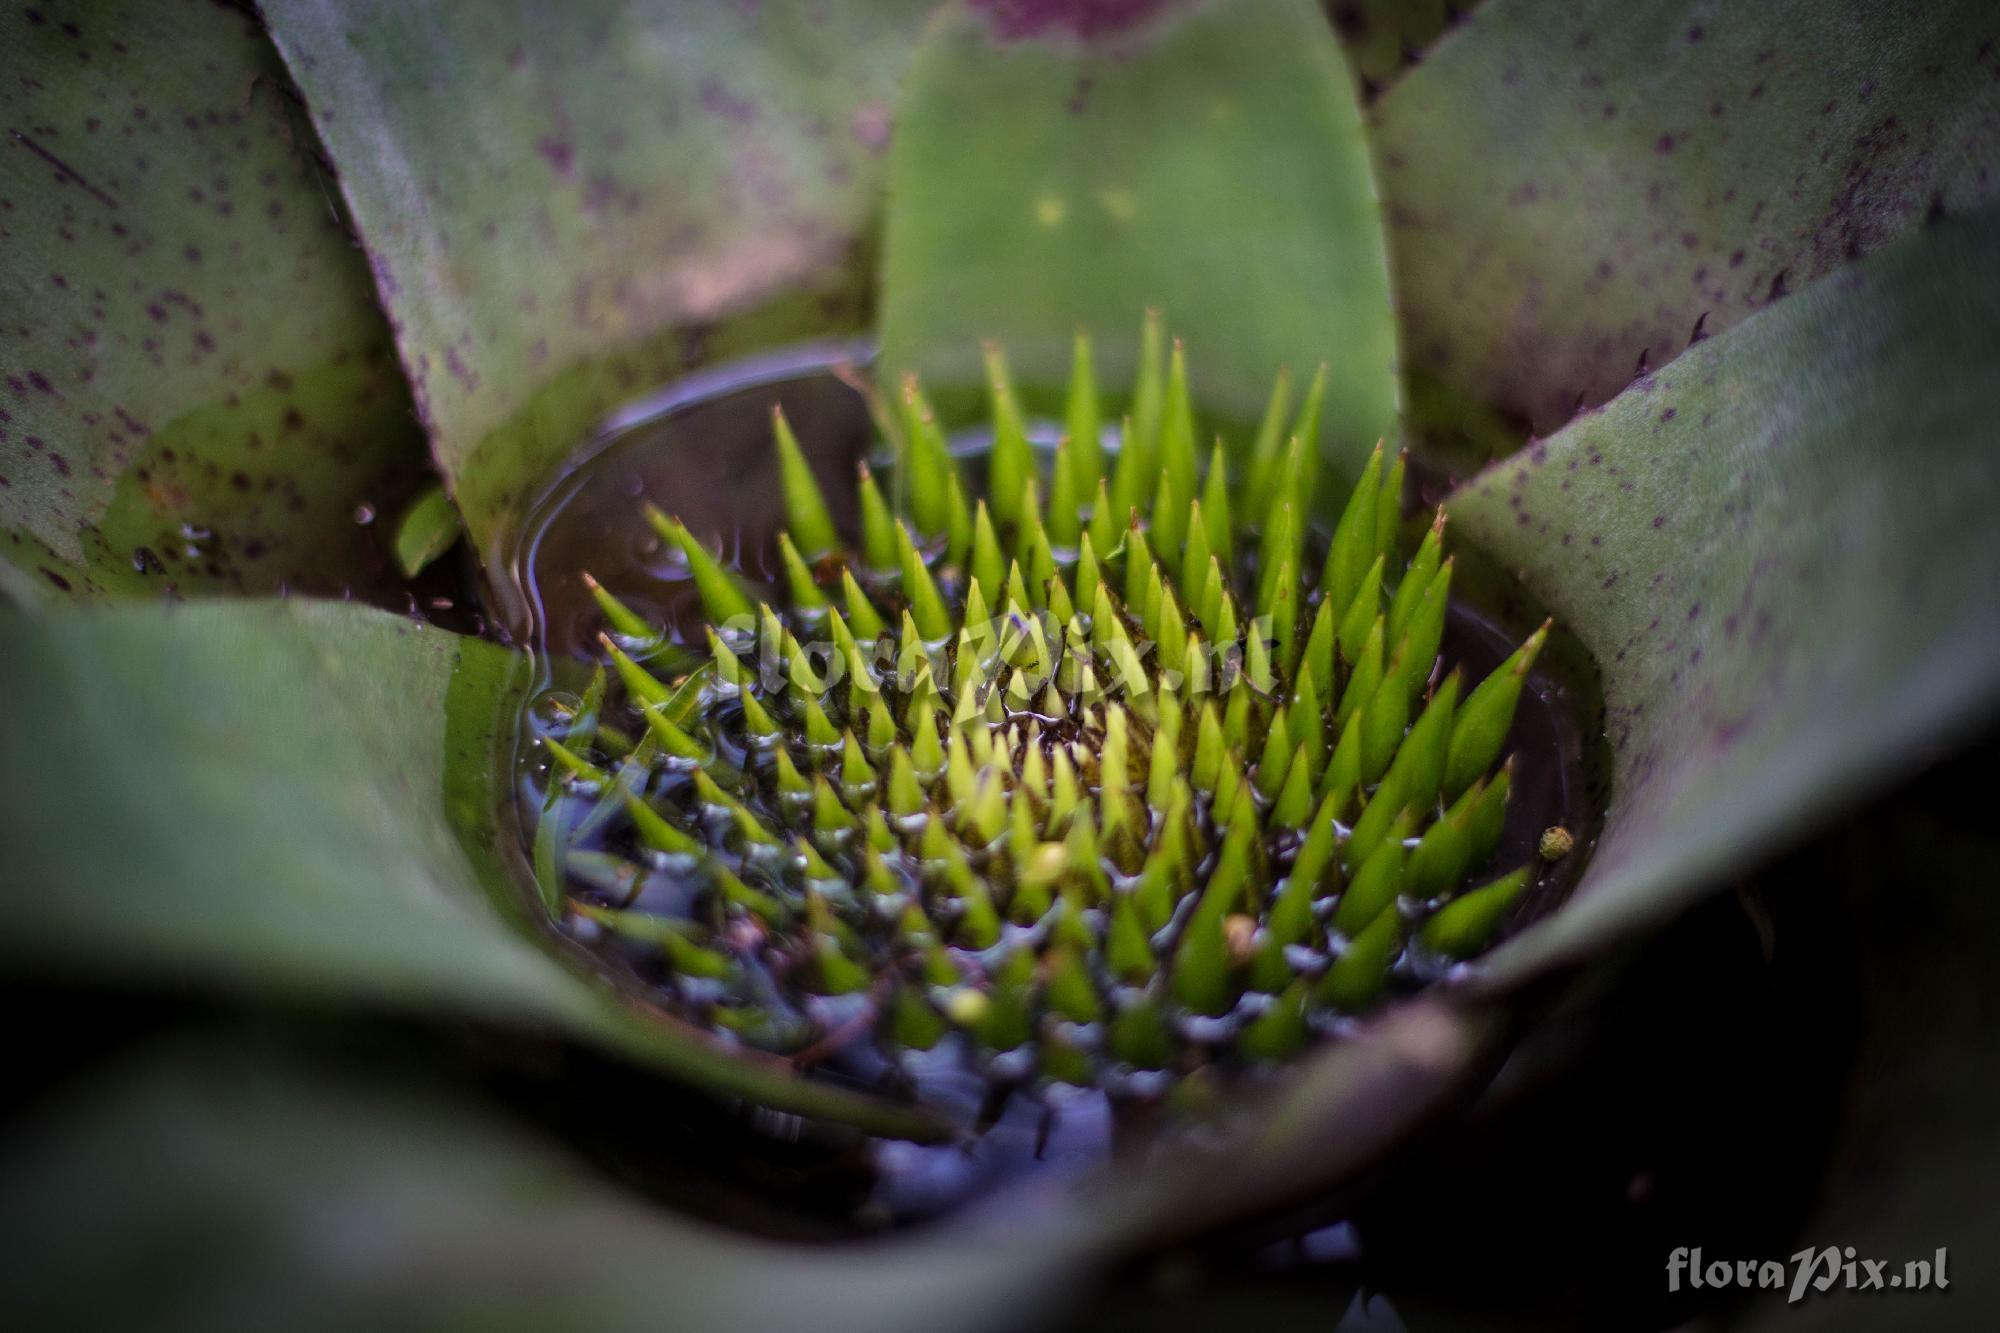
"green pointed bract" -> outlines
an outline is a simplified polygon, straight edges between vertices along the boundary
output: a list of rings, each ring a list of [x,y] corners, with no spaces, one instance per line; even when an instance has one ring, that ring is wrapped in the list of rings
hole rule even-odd
[[[1189,517],[1184,547],[1178,567],[1178,586],[1188,606],[1198,614],[1210,577],[1220,564],[1211,554],[1201,501],[1194,501],[1189,508]]]
[[[1118,549],[1127,525],[1127,513],[1118,509],[1109,494],[1108,481],[1100,477],[1096,497],[1086,529],[1086,533],[1101,557],[1108,557]]]
[[[903,396],[904,464],[900,472],[901,489],[918,530],[928,536],[943,535],[950,526],[950,478],[954,470],[947,442],[935,416],[913,378],[905,380]]]
[[[781,746],[774,749],[772,755],[777,795],[785,802],[802,804],[810,801],[812,790],[811,784],[802,774],[787,748]]]
[[[663,753],[675,759],[705,763],[712,755],[712,748],[700,742],[673,722],[661,707],[641,698],[639,707],[649,732]]]
[[[1275,594],[1279,574],[1290,559],[1290,566],[1296,578],[1297,524],[1300,514],[1287,502],[1281,502],[1272,513],[1271,526],[1265,530],[1259,557],[1260,577],[1253,606],[1260,609],[1268,607]]]
[[[1278,1061],[1289,1059],[1306,1045],[1309,1035],[1305,1019],[1309,996],[1308,984],[1302,978],[1292,984],[1245,1028],[1240,1044],[1245,1053],[1255,1059]]]
[[[1291,743],[1306,753],[1312,777],[1316,780],[1324,761],[1326,750],[1325,719],[1318,692],[1309,675],[1300,673],[1287,711]]]
[[[1394,821],[1403,813],[1404,805],[1399,780],[1391,779],[1383,782],[1368,799],[1354,825],[1342,850],[1342,868],[1351,875],[1391,831]]]
[[[1148,997],[1141,997],[1126,1007],[1112,1020],[1108,1035],[1109,1048],[1116,1059],[1143,1069],[1163,1069],[1173,1061],[1175,1048],[1172,1036],[1154,1000]]]
[[[950,637],[954,628],[952,618],[926,564],[918,553],[907,530],[898,523],[897,530],[900,572],[903,580],[903,591],[909,605],[909,612],[919,632],[926,641],[934,642]]]
[[[1412,898],[1422,901],[1443,895],[1460,883],[1471,862],[1471,845],[1466,820],[1446,818],[1432,824],[1409,855],[1405,870],[1405,890]]]
[[[846,620],[857,641],[873,641],[887,631],[887,624],[854,577],[850,569],[842,573],[843,591],[846,607]]]
[[[602,786],[607,786],[611,783],[609,774],[551,737],[544,737],[543,742],[559,769],[576,778]]]
[[[1143,505],[1152,492],[1164,402],[1164,324],[1157,311],[1149,311],[1142,327],[1138,367],[1133,393],[1131,414],[1126,420],[1115,470],[1111,497],[1119,515]]]
[[[1357,660],[1369,633],[1381,616],[1381,591],[1385,560],[1378,555],[1365,574],[1354,597],[1338,623],[1336,640],[1343,660],[1352,662]]]
[[[1050,1010],[1075,1023],[1097,1022],[1102,1016],[1102,1007],[1082,952],[1073,945],[1057,945],[1049,952],[1045,993]]]
[[[841,784],[843,792],[851,802],[859,798],[859,794],[871,793],[876,783],[876,772],[853,733],[849,731],[843,734],[840,764]]]
[[[831,552],[842,544],[824,497],[810,465],[781,407],[774,404],[772,410],[772,430],[779,461],[789,535],[803,553],[812,558]]]
[[[1092,497],[1104,472],[1100,408],[1090,341],[1086,332],[1079,328],[1074,337],[1073,358],[1064,418],[1071,492],[1078,497]]]
[[[1291,595],[1287,580],[1281,579],[1274,595],[1270,613],[1259,617],[1244,640],[1243,681],[1260,695],[1274,694],[1277,685],[1276,670],[1290,635]]]
[[[1095,537],[1087,532],[1080,538],[1078,557],[1072,581],[1074,603],[1079,609],[1091,607],[1095,603],[1096,594],[1102,582],[1102,573],[1099,563]]]
[[[1392,599],[1388,617],[1388,641],[1400,644],[1410,625],[1412,617],[1440,567],[1446,518],[1445,510],[1440,507],[1432,524],[1401,576]]]
[[[1454,721],[1444,773],[1445,795],[1455,798],[1498,759],[1512,723],[1525,677],[1546,640],[1551,626],[1546,622],[1467,696]]]
[[[674,691],[641,666],[606,636],[600,636],[599,642],[609,655],[614,669],[629,696],[640,702],[658,707],[666,707],[674,697]]]
[[[1386,772],[1402,742],[1408,725],[1409,691],[1401,677],[1392,673],[1385,676],[1359,715],[1361,730],[1361,775],[1364,783],[1376,783]]]
[[[1278,688],[1277,676],[1291,677],[1296,673],[1298,641],[1298,596],[1299,586],[1291,558],[1287,556],[1280,566],[1272,603],[1268,615],[1271,627],[1271,663],[1275,670],[1269,679],[1251,670],[1252,683],[1261,689],[1274,692]]]
[[[1385,911],[1350,941],[1323,978],[1318,988],[1318,998],[1341,1012],[1358,1014],[1373,1005],[1386,989],[1390,969],[1402,943],[1402,925],[1395,911]]]
[[[976,506],[970,560],[970,577],[984,588],[998,590],[1004,583],[1006,564],[986,503],[983,499]]]
[[[1225,450],[1219,437],[1214,443],[1200,501],[1206,541],[1210,552],[1224,563],[1234,566],[1234,524],[1229,489]]]
[[[1089,492],[1078,490],[1073,463],[1069,460],[1073,447],[1066,437],[1058,442],[1051,464],[1048,503],[1043,519],[1049,541],[1066,549],[1075,548],[1082,531],[1081,497]]]
[[[1405,799],[1413,807],[1429,811],[1435,803],[1441,787],[1459,692],[1459,675],[1454,671],[1441,684],[1401,742],[1392,763]]]
[[[861,555],[864,561],[874,569],[884,571],[895,568],[896,551],[892,513],[880,490],[867,463],[858,464],[858,489],[862,539]]]
[[[1403,498],[1407,465],[1407,451],[1399,451],[1383,474],[1376,515],[1376,550],[1386,555],[1394,552],[1401,523]]]
[[[1267,799],[1275,799],[1289,768],[1292,752],[1284,709],[1281,705],[1265,731],[1262,750],[1253,777],[1258,790]]]
[[[1372,696],[1382,680],[1385,670],[1383,646],[1384,626],[1379,620],[1365,640],[1358,660],[1349,664],[1350,670],[1339,697],[1336,718],[1342,726],[1358,714]]]
[[[1188,359],[1155,316],[1147,319],[1132,409],[1108,480],[1091,349],[1080,333],[1059,444],[1040,461],[1000,350],[985,351],[994,440],[974,497],[919,386],[902,388],[894,483],[858,469],[859,534],[849,547],[783,413],[772,416],[787,523],[775,546],[785,595],[762,607],[706,547],[656,509],[646,519],[683,552],[706,614],[707,663],[686,673],[679,642],[590,579],[605,662],[577,703],[555,705],[529,775],[545,796],[533,865],[557,918],[653,951],[674,1013],[747,1042],[796,1053],[831,1038],[982,1063],[972,1052],[1033,1052],[1000,1075],[1132,1093],[1134,1072],[1285,1059],[1383,999],[1394,976],[1416,979],[1487,946],[1521,901],[1527,870],[1467,892],[1501,843],[1513,773],[1503,743],[1546,626],[1474,691],[1440,659],[1452,583],[1442,513],[1403,560],[1404,459],[1375,452],[1351,496],[1317,501],[1324,367],[1292,417],[1290,378],[1281,374],[1238,477],[1220,438],[1199,446]],[[1316,516],[1337,507],[1343,516],[1328,535]]]
[[[1431,952],[1452,959],[1469,958],[1484,950],[1492,940],[1507,914],[1531,881],[1531,867],[1524,866],[1492,882],[1464,894],[1441,909],[1425,923],[1419,934],[1421,944]]]
[[[1143,609],[1148,581],[1157,575],[1157,569],[1146,534],[1135,521],[1125,535],[1125,565],[1124,600],[1127,606],[1136,609]]]
[[[1287,891],[1295,890],[1303,902],[1310,905],[1337,879],[1338,821],[1341,811],[1333,795],[1322,799],[1307,828],[1307,835],[1295,856],[1287,880]],[[1304,936],[1300,934],[1286,937],[1285,942],[1291,944]]]
[[[1156,964],[1148,934],[1131,893],[1117,893],[1114,898],[1109,929],[1105,947],[1107,967],[1114,978],[1125,984],[1143,984],[1153,976]]]
[[[858,821],[853,813],[834,791],[824,776],[815,778],[811,814],[814,831],[820,834],[832,835],[851,831],[858,826]]]
[[[751,691],[745,690],[741,695],[746,729],[754,739],[767,742],[777,740],[784,731]]]
[[[1307,527],[1314,512],[1312,505],[1314,472],[1308,444],[1295,434],[1289,438],[1280,462],[1273,501],[1276,508],[1288,506],[1300,522],[1286,531],[1286,547],[1296,560],[1301,555]]]
[[[1171,479],[1173,496],[1183,506],[1195,496],[1200,465],[1199,446],[1188,379],[1185,350],[1177,337],[1173,341],[1163,403],[1159,455],[1159,465],[1162,475]]]
[[[1338,904],[1333,919],[1334,926],[1350,938],[1358,934],[1381,913],[1391,908],[1401,887],[1406,857],[1403,841],[1413,820],[1406,809],[1397,815],[1375,846],[1361,862]]]
[[[1057,575],[1058,569],[1049,537],[1042,521],[1034,483],[1030,481],[1023,487],[1022,514],[1017,543],[1017,559],[1022,568],[1029,599],[1023,609],[1041,609],[1045,603],[1047,582]]]
[[[1275,898],[1258,951],[1252,965],[1252,985],[1267,992],[1278,991],[1293,981],[1294,971],[1285,953],[1287,948],[1307,943],[1313,928],[1313,881],[1310,875],[1302,876],[1295,873],[1287,878]]]
[[[808,699],[803,706],[804,723],[803,728],[805,745],[812,750],[825,751],[841,744],[841,733],[817,701]]]
[[[1278,827],[1296,829],[1303,828],[1313,809],[1313,765],[1307,747],[1301,746],[1295,751],[1282,785],[1269,814],[1271,824]]]
[[[702,632],[708,635],[708,662],[716,674],[716,682],[732,693],[740,693],[744,684],[744,662],[736,653],[736,649],[722,641],[722,634],[718,634],[713,626],[702,626]]]
[[[648,643],[659,638],[655,628],[601,585],[589,572],[585,570],[580,577],[613,632],[636,644]]]
[[[1180,489],[1171,472],[1163,469],[1159,472],[1151,508],[1151,526],[1149,545],[1155,556],[1171,572],[1181,569],[1189,515],[1190,493]]]
[[[1382,451],[1379,445],[1370,457],[1350,496],[1332,535],[1321,581],[1321,593],[1339,608],[1350,607],[1369,567],[1377,557],[1375,519],[1382,465]]]
[[[1075,609],[1065,582],[1059,572],[1049,578],[1044,586],[1044,598],[1048,611],[1058,625],[1066,625],[1075,616]]]
[[[915,988],[904,987],[898,990],[892,1002],[889,1021],[891,1037],[896,1044],[916,1050],[930,1050],[943,1038],[947,1030],[946,1022]]]
[[[1512,769],[1510,759],[1490,781],[1482,785],[1475,783],[1453,808],[1463,816],[1470,846],[1471,863],[1475,865],[1484,860],[1497,844],[1504,827],[1507,802],[1511,791]]]
[[[778,538],[780,557],[786,576],[786,585],[791,604],[796,610],[815,610],[824,608],[829,604],[817,583],[811,569],[788,534],[780,531]]]
[[[1218,587],[1212,610],[1203,612],[1204,623],[1210,626],[1212,639],[1218,647],[1231,648],[1237,645],[1240,634],[1235,599],[1225,584]]]
[[[1274,508],[1273,497],[1280,463],[1288,438],[1285,427],[1289,414],[1291,376],[1288,368],[1279,368],[1249,454],[1249,464],[1242,493],[1251,514],[1269,513]]]
[[[1447,559],[1431,580],[1430,586],[1418,603],[1402,638],[1394,647],[1393,660],[1412,692],[1420,689],[1433,671],[1447,620],[1449,591],[1453,573],[1453,560]]]
[[[948,478],[946,543],[944,558],[947,563],[955,565],[962,564],[967,558],[973,537],[973,514],[963,492],[960,478],[955,469]]]
[[[662,539],[675,545],[683,554],[707,616],[714,623],[725,623],[735,619],[753,617],[755,609],[752,600],[714,554],[683,525],[654,506],[648,505],[645,512],[647,520]]]
[[[1026,424],[1009,373],[1004,354],[997,344],[987,343],[982,349],[993,429],[993,440],[988,459],[988,487],[995,517],[1005,526],[1020,523],[1022,488],[1035,476],[1032,449],[1026,435]]]
[[[1309,511],[1317,486],[1317,478],[1321,456],[1321,422],[1324,396],[1330,368],[1326,362],[1321,362],[1309,384],[1290,435],[1300,446],[1300,469],[1296,483],[1299,503]]]

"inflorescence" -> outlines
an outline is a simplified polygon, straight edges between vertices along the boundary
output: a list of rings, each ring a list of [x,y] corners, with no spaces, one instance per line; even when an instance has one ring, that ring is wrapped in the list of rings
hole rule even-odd
[[[545,874],[567,880],[566,913],[582,933],[617,938],[650,959],[677,1014],[754,1046],[888,1072],[951,1042],[995,1079],[1142,1090],[1204,1063],[1279,1061],[1378,1002],[1396,978],[1430,975],[1487,947],[1532,879],[1529,865],[1492,874],[1512,777],[1501,752],[1546,624],[1475,687],[1440,662],[1453,570],[1442,511],[1404,557],[1404,462],[1374,451],[1329,534],[1313,529],[1323,368],[1294,417],[1282,373],[1243,467],[1233,472],[1218,439],[1203,469],[1182,348],[1166,353],[1157,317],[1148,320],[1132,405],[1107,459],[1089,345],[1079,334],[1061,441],[1043,466],[999,350],[987,349],[993,437],[977,502],[915,380],[900,386],[893,504],[865,463],[859,471],[859,540],[842,533],[785,418],[773,412],[789,526],[778,540],[783,592],[757,593],[672,516],[649,508],[648,522],[683,555],[708,620],[702,665],[683,674],[648,669],[667,636],[594,581],[609,666],[542,737],[552,794],[581,802],[581,821],[544,817],[536,849]]]

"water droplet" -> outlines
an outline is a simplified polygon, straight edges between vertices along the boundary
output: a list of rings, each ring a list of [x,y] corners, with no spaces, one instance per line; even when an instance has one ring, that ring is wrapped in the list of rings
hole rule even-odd
[[[544,733],[566,730],[581,707],[581,697],[568,691],[551,689],[544,691],[534,699],[530,707],[530,719],[537,732]]]

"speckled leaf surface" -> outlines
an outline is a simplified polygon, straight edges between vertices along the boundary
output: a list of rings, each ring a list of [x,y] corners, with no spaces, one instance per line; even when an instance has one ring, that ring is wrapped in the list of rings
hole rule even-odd
[[[497,732],[518,706],[522,658],[379,611],[340,603],[207,601],[183,605],[0,612],[0,696],[11,708],[0,738],[0,828],[16,910],[0,949],[16,972],[237,990],[525,1025],[587,1039],[707,1086],[898,1130],[910,1119],[821,1084],[805,1085],[777,1061],[730,1056],[680,1028],[641,1017],[601,978],[568,966],[522,930],[521,877],[506,874],[516,835],[499,823]]]
[[[333,213],[267,43],[245,13],[201,0],[10,6],[0,20],[0,440],[0,563],[14,566],[13,588],[89,592],[307,589],[336,593],[394,577],[374,533],[353,521],[357,505],[395,499],[423,470],[422,442],[364,266]]]
[[[1161,307],[1172,330],[1186,339],[1199,398],[1209,412],[1254,421],[1281,363],[1304,376],[1329,359],[1326,447],[1351,470],[1395,417],[1395,340],[1380,227],[1352,85],[1323,16],[1305,2],[1132,7],[1147,17],[1081,38],[1048,7],[994,5],[948,10],[926,38],[898,110],[883,272],[882,357],[890,374],[915,369],[940,392],[979,383],[979,340],[1001,342],[1020,381],[1045,393],[1064,382],[1074,327],[1086,326],[1098,342],[1100,383],[1129,383],[1142,308]]]
[[[1573,902],[1493,956],[1493,974],[1504,980],[1553,959],[1578,957],[1605,936],[1670,912],[1779,843],[1948,744],[2000,697],[2000,460],[1992,429],[2000,407],[2000,215],[1944,221],[1704,343],[1525,454],[1478,476],[1450,505],[1460,534],[1520,573],[1601,664],[1614,776],[1603,836]]]
[[[1576,4],[1571,0],[1499,0],[1474,12],[1383,97],[1373,113],[1407,362],[1550,433],[1583,404],[1603,403],[1631,380],[1643,354],[1656,369],[1680,351],[1698,328],[1712,334],[1916,227],[1934,206],[1957,212],[2000,189],[2000,9],[1977,0],[1938,4],[1803,0],[1731,6],[1675,0]]]
[[[834,5],[788,0],[746,6],[691,0],[589,0],[550,6],[476,4],[453,6],[277,0],[265,15],[336,165],[435,449],[480,554],[490,566],[539,483],[578,446],[605,410],[714,355],[719,345],[865,324],[866,235],[881,177],[894,86],[930,0]],[[762,322],[731,334],[731,321],[754,309]]]
[[[184,1040],[117,1066],[29,1124],[0,1161],[0,1222],[11,1242],[0,1266],[11,1316],[31,1327],[382,1329],[812,1330],[817,1333],[971,1330],[1018,1325],[1061,1300],[1076,1261],[1032,1233],[975,1246],[948,1232],[839,1248],[779,1244],[679,1217],[613,1185],[479,1101],[379,1066],[361,1077],[350,1064],[256,1045]]]

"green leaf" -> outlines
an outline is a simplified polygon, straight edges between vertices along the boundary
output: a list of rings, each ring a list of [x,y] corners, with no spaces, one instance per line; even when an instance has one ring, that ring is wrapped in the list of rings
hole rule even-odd
[[[280,0],[264,12],[335,163],[437,455],[484,562],[492,569],[541,482],[575,450],[604,412],[641,389],[734,350],[865,321],[868,268],[862,243],[879,182],[892,92],[927,0],[836,6],[781,0],[747,8],[680,0],[589,0],[558,6],[416,8],[386,1]]]
[[[1352,85],[1315,6],[1293,2],[1197,6],[1096,41],[1024,34],[962,6],[934,23],[907,82],[897,118],[883,274],[882,349],[888,372],[920,371],[928,388],[963,393],[980,383],[979,340],[999,341],[1029,401],[1054,416],[1063,405],[1075,328],[1090,332],[1099,384],[1129,384],[1135,371],[1140,310],[1157,306],[1187,345],[1197,402],[1239,424],[1255,423],[1279,364],[1306,378],[1322,359],[1331,361],[1322,447],[1350,477],[1396,413],[1395,343],[1380,225]],[[1247,452],[1247,431],[1231,441]]]
[[[1615,771],[1603,835],[1572,903],[1491,956],[1491,975],[1502,984],[1675,910],[1732,872],[1956,738],[2000,696],[2000,460],[1990,433],[2000,405],[2000,213],[1940,224],[1707,342],[1520,458],[1481,476],[1450,503],[1456,532],[1520,575],[1599,662]]]
[[[2000,85],[1995,78],[2000,11],[1980,0],[1952,0],[1910,11],[1861,0],[1787,0],[1733,7],[1609,0],[1513,0],[1484,7],[1391,88],[1377,105],[1378,145],[1410,369],[1433,374],[1550,432],[1583,403],[1604,402],[1629,382],[1642,354],[1657,368],[1681,352],[1697,329],[1714,334],[1864,253],[1911,232],[1935,205],[1954,212],[1991,196],[2000,178]]]
[[[398,526],[395,543],[398,564],[406,577],[413,577],[445,553],[457,540],[464,529],[459,514],[441,485],[434,484],[419,497],[404,514]]]
[[[682,1217],[615,1186],[475,1098],[429,1082],[375,1046],[365,1074],[356,1061],[239,1040],[183,1040],[116,1067],[23,1128],[0,1167],[0,1222],[13,1239],[7,1295],[11,1315],[32,1327],[198,1328],[272,1326],[336,1329],[710,1329],[927,1330],[965,1326],[998,1305],[1025,1318],[1060,1301],[1079,1266],[1056,1239],[1009,1235],[1007,1244],[970,1244],[961,1227],[840,1249],[781,1243]]]
[[[524,933],[532,914],[517,833],[501,809],[512,785],[501,774],[527,674],[526,658],[358,606],[300,601],[53,610],[38,616],[0,610],[0,695],[18,705],[0,736],[0,770],[10,782],[0,809],[0,842],[9,848],[10,882],[34,893],[0,943],[0,952],[18,972],[67,980],[194,985],[557,1029],[708,1087],[835,1119],[878,1122],[891,1133],[926,1133],[926,1118],[798,1078],[781,1062],[725,1051],[686,1027],[637,1012],[602,979],[573,972]]]
[[[310,160],[311,133],[288,101],[285,78],[252,16],[226,6],[104,2],[10,7],[0,21],[7,73],[0,90],[0,286],[9,315],[0,336],[0,591],[152,594],[164,591],[379,590],[396,582],[386,543],[356,512],[393,512],[424,480],[422,443],[363,264],[332,209],[329,185]]]

